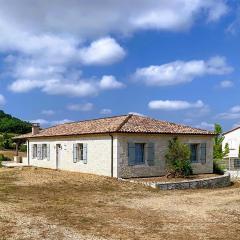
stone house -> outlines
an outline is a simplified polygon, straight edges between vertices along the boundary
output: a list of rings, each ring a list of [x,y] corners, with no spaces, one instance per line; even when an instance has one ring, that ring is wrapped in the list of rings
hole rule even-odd
[[[212,173],[213,169],[213,132],[208,131],[187,126],[158,120],[143,116],[129,114],[120,116],[102,118],[63,124],[40,130],[39,124],[34,124],[31,133],[19,136],[14,139],[17,141],[26,141],[27,145],[27,153],[26,164],[34,166],[48,168],[82,172],[122,178],[139,177],[160,176],[166,174],[166,169],[165,154],[168,147],[168,141],[174,137],[178,137],[181,142],[189,144],[191,151],[191,160],[194,173]]]

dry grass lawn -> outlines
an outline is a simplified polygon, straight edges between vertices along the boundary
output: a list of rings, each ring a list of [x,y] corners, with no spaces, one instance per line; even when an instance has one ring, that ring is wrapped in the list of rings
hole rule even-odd
[[[2,154],[6,157],[12,160],[13,160],[15,155],[16,155],[16,152],[12,150],[0,150],[0,154]],[[18,152],[19,156],[26,157],[27,155],[27,153],[25,152],[19,152],[19,154]]]
[[[240,182],[228,188],[209,190],[191,190],[161,191],[126,182],[120,182],[115,179],[85,174],[51,170],[26,168],[22,169],[0,169],[0,240],[27,240],[54,239],[58,240],[97,239],[134,239],[138,240],[145,239],[149,240],[154,239],[192,239],[196,240],[201,239],[240,239]]]

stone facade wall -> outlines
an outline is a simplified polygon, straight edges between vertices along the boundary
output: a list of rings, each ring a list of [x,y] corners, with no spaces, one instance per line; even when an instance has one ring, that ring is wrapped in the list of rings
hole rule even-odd
[[[141,177],[160,176],[166,174],[166,167],[165,156],[168,146],[168,141],[174,136],[170,135],[161,135],[125,134],[127,135],[122,134],[117,136],[118,142],[117,152],[118,160],[118,177],[122,178]],[[128,161],[128,142],[139,143],[145,143],[154,142],[155,152],[154,166],[149,166],[146,160],[144,164],[139,165],[129,166]],[[207,143],[206,163],[192,163],[193,170],[195,174],[202,173],[213,173],[213,136],[207,136],[185,135],[181,135],[183,136],[178,136],[179,140],[184,143]],[[147,153],[145,157],[147,160]]]

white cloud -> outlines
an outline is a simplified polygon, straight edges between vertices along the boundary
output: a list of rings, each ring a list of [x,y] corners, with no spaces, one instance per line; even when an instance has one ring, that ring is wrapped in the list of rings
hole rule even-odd
[[[229,111],[222,113],[218,114],[217,117],[218,118],[229,120],[238,119],[240,119],[240,105],[236,105],[232,107],[229,110]]]
[[[112,36],[130,35],[137,31],[148,29],[170,31],[184,31],[192,26],[197,19],[206,19],[211,22],[217,20],[227,13],[228,7],[224,0],[196,0],[192,1],[186,0],[159,1],[153,0],[112,1],[104,0],[99,4],[99,0],[85,1],[76,1],[54,0],[50,2],[46,0],[39,1],[36,5],[33,0],[27,1],[14,0],[10,2],[0,1],[0,53],[9,54],[5,61],[6,69],[10,70],[13,81],[10,85],[10,90],[17,92],[27,92],[35,89],[39,89],[49,94],[58,94],[70,96],[90,96],[95,95],[100,91],[98,83],[93,83],[92,78],[84,79],[79,76],[73,80],[71,74],[73,67],[78,69],[83,65],[102,65],[111,64],[121,60],[126,54],[124,50]],[[121,88],[118,83],[112,88]]]
[[[48,126],[52,126],[66,123],[71,122],[73,121],[68,119],[58,120],[51,121],[44,119],[36,119],[34,120],[30,120],[29,122],[35,123],[39,123],[41,127],[44,126],[44,127]]]
[[[233,82],[228,80],[225,80],[220,82],[220,87],[223,88],[230,88],[234,86],[234,83]]]
[[[130,112],[127,114],[131,114],[144,117],[145,116],[147,116],[141,113],[135,112]]]
[[[0,106],[5,105],[6,101],[5,97],[1,94],[0,95]]]
[[[119,89],[124,87],[124,84],[116,80],[117,79],[113,76],[112,75],[108,76],[103,76],[99,83],[100,89],[106,90],[113,89]]]
[[[34,123],[39,123],[41,127],[42,126],[49,125],[49,121],[44,119],[37,119],[33,120],[28,120],[29,122]]]
[[[240,113],[233,113],[228,112],[224,113],[219,113],[221,114],[217,115],[217,118],[223,119],[227,120],[240,119]]]
[[[48,110],[43,110],[42,109],[41,114],[48,116],[53,116],[55,113],[55,111],[50,109]]]
[[[100,110],[100,114],[107,115],[111,114],[112,112],[112,110],[110,109],[105,108]]]
[[[214,124],[213,123],[209,123],[204,121],[194,127],[202,129],[213,130],[214,128]]]
[[[230,108],[230,112],[235,113],[240,113],[240,105],[236,105]]]
[[[72,104],[67,106],[67,109],[73,111],[82,111],[87,112],[85,111],[90,111],[92,110],[94,105],[91,103],[85,103],[81,104]]]
[[[109,37],[107,38],[103,38],[92,42],[90,46],[82,49],[80,51],[80,58],[83,63],[87,65],[105,65],[114,63],[120,60],[125,56],[125,52],[123,48],[117,43],[115,39]]]
[[[0,1],[0,22],[11,32],[12,29],[18,29],[24,33],[28,31],[33,32],[67,32],[81,37],[100,36],[110,33],[114,33],[118,32],[126,34],[141,29],[150,29],[179,31],[187,29],[193,25],[195,21],[201,19],[209,21],[216,21],[228,12],[228,6],[224,0],[181,0],[161,1],[151,0],[113,1],[103,0],[99,4],[99,0],[85,1],[76,1],[54,0],[50,3],[46,0],[42,0],[37,4],[33,4],[34,1],[21,1],[15,0],[10,3],[5,1]]]
[[[124,84],[116,80],[115,76],[109,75],[105,75],[99,79],[83,79],[81,76],[81,72],[75,71],[71,72],[62,67],[48,67],[44,73],[44,67],[40,67],[36,66],[28,61],[24,61],[20,64],[19,62],[17,68],[13,75],[21,77],[17,79],[9,85],[9,89],[14,92],[19,93],[29,92],[34,89],[39,89],[44,92],[50,95],[62,95],[76,97],[96,96],[100,91],[107,90],[123,88]]]
[[[66,119],[62,119],[64,120],[59,120],[51,121],[50,124],[51,126],[56,125],[68,123],[73,122],[72,120]]]
[[[233,68],[227,65],[225,57],[216,56],[216,57],[211,58],[207,61],[201,60],[194,60],[185,62],[183,61],[176,61],[161,65],[151,66],[137,69],[133,76],[135,80],[143,82],[147,85],[158,86],[162,86],[175,85],[183,83],[190,82],[197,77],[201,77],[205,75],[222,75],[227,74],[233,71]]]
[[[190,102],[178,100],[157,100],[153,101],[150,101],[148,105],[149,108],[153,110],[163,110],[168,111],[183,110],[195,108],[200,109],[204,107],[205,106],[204,103],[200,100],[197,101],[192,103]]]

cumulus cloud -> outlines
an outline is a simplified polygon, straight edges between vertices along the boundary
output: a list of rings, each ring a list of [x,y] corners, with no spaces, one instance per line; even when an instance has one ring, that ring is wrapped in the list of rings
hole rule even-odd
[[[50,95],[62,95],[75,97],[79,97],[96,96],[100,91],[107,90],[116,89],[120,88],[124,86],[121,82],[117,81],[115,77],[110,75],[111,76],[104,76],[100,79],[83,79],[75,73],[72,74],[68,72],[67,74],[67,78],[64,78],[65,72],[61,73],[56,72],[48,74],[45,78],[40,75],[36,75],[33,79],[23,78],[25,77],[29,77],[22,73],[21,77],[9,85],[9,89],[14,92],[19,93],[29,92],[34,89],[40,89],[41,91]]]
[[[145,116],[147,116],[143,114],[138,112],[130,112],[127,114],[131,114],[144,117]]]
[[[117,81],[115,77],[110,75],[111,76],[103,76],[103,77],[100,81],[99,83],[100,89],[106,90],[111,89],[116,89],[123,88],[124,86],[124,84],[118,81]]]
[[[94,105],[91,103],[83,103],[81,104],[71,104],[67,106],[67,109],[71,111],[81,111],[85,112],[90,111],[92,110]]]
[[[233,82],[228,80],[225,80],[220,82],[220,87],[223,88],[230,88],[234,86],[234,83]]]
[[[42,114],[48,116],[53,116],[55,113],[55,111],[50,109],[46,110],[42,110],[41,113]]]
[[[112,110],[110,109],[105,108],[100,110],[100,114],[107,115],[111,114],[112,112]]]
[[[0,106],[1,106],[5,105],[6,101],[5,97],[1,94],[0,95]]]
[[[30,122],[35,123],[39,123],[41,127],[42,126],[45,127],[49,126],[52,126],[66,123],[71,122],[73,121],[68,119],[58,120],[51,121],[44,119],[36,119],[34,120],[27,120]]]
[[[195,101],[197,102],[192,102],[177,100],[155,100],[149,102],[148,107],[153,110],[163,110],[168,111],[183,110],[195,108],[199,109],[204,107],[205,106],[203,102],[201,100]]]
[[[234,113],[238,113],[239,112],[240,114],[240,105],[236,105],[230,108],[230,112]]]
[[[57,94],[75,96],[81,96],[96,95],[100,89],[97,83],[93,83],[92,78],[84,79],[79,77],[73,79],[71,72],[74,67],[78,69],[85,65],[103,65],[112,64],[123,59],[126,53],[117,41],[109,36],[130,35],[137,31],[148,29],[171,31],[184,31],[192,26],[196,20],[201,18],[211,22],[216,21],[228,12],[228,7],[224,0],[196,0],[192,1],[186,0],[159,1],[151,0],[113,1],[103,0],[100,4],[99,0],[87,1],[43,0],[38,2],[25,0],[21,1],[15,0],[8,2],[0,0],[0,29],[1,33],[0,44],[0,53],[9,54],[4,63],[8,65],[13,81],[10,85],[10,90],[17,92],[27,92],[35,89],[39,89],[49,94]],[[120,85],[115,82],[112,88],[120,88]]]
[[[196,128],[205,129],[209,130],[213,130],[214,128],[214,124],[213,123],[209,123],[204,121],[199,124],[195,125]]]
[[[22,1],[14,0],[10,3],[5,1],[0,1],[0,14],[2,23],[25,32],[27,30],[33,32],[50,32],[54,31],[59,32],[65,31],[78,36],[85,37],[93,37],[106,34],[110,32],[127,34],[142,29],[152,29],[178,31],[184,30],[190,28],[199,17],[209,22],[216,21],[228,12],[228,6],[224,0],[197,0],[191,1],[187,0],[157,1],[153,0],[111,1],[106,0],[78,1],[53,0],[50,2],[46,0],[42,0],[36,4],[34,0],[26,1]]]
[[[90,46],[82,49],[80,51],[80,58],[83,63],[87,65],[105,65],[114,63],[120,60],[125,56],[125,52],[123,48],[117,43],[115,39],[111,38],[107,37],[109,38],[103,38],[92,42]]]
[[[137,69],[133,76],[134,79],[138,81],[143,82],[147,85],[158,86],[162,86],[175,85],[183,83],[190,82],[197,77],[201,77],[205,75],[222,75],[230,73],[233,71],[233,68],[226,63],[226,59],[220,56],[216,56],[211,58],[207,61],[202,60],[180,61],[180,60],[161,65],[153,65],[148,67],[142,68]]]
[[[217,115],[217,118],[229,120],[238,119],[240,119],[240,105],[236,105],[232,107],[229,110],[229,111],[221,113]]]

